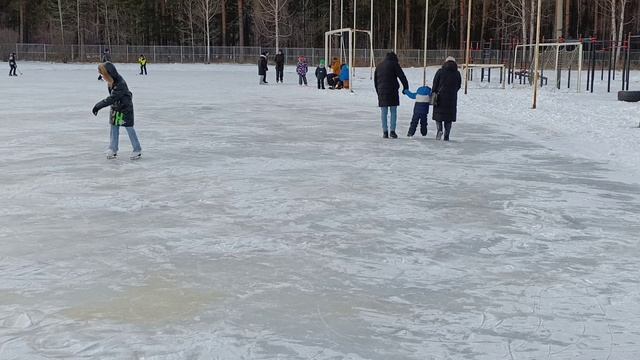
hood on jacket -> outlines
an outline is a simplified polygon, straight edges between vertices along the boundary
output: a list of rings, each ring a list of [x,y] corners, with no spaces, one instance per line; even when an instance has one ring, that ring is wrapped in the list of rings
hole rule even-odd
[[[456,62],[452,61],[448,61],[443,64],[442,69],[449,71],[458,71],[458,66]]]
[[[114,64],[110,62],[106,62],[99,65],[99,71],[102,73],[104,71],[112,78],[114,82],[118,82],[121,78]]]
[[[398,56],[394,52],[390,52],[386,54],[385,60],[389,60],[395,62],[399,62]]]

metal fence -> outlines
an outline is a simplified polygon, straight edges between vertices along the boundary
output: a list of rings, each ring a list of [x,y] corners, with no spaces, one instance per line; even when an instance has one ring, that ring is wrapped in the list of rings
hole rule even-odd
[[[100,62],[102,51],[107,47],[102,45],[65,45],[39,44],[0,44],[0,55],[5,58],[10,52],[16,52],[18,60],[60,62]],[[207,46],[151,46],[115,45],[109,47],[112,57],[112,61],[122,63],[135,62],[140,55],[144,55],[151,63],[207,63]],[[210,62],[217,63],[248,63],[255,64],[260,54],[268,49],[274,55],[274,48],[227,46],[211,46],[210,51]],[[315,65],[324,57],[324,49],[316,48],[282,48],[286,64],[295,64],[299,56],[305,56],[310,64]],[[512,55],[510,50],[475,50],[471,52],[475,63],[505,63]],[[427,50],[427,65],[437,65],[442,63],[447,56],[454,56],[461,64],[464,60],[464,50]],[[398,56],[403,66],[422,66],[424,58],[424,51],[419,49],[398,50]],[[356,66],[366,66],[370,63],[371,49],[356,49],[354,56]],[[374,49],[374,63],[381,61],[390,49]],[[631,63],[633,68],[640,68],[640,51],[634,51],[631,55]],[[340,55],[340,49],[332,49],[330,57]]]

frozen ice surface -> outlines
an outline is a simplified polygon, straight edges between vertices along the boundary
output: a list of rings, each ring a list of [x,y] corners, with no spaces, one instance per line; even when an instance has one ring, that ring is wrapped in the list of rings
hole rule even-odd
[[[136,65],[119,66],[134,94],[137,130],[144,150],[141,161],[107,160],[103,153],[108,142],[107,109],[96,118],[89,113],[94,103],[107,95],[104,82],[98,82],[95,65],[18,64],[25,75],[0,81],[0,359],[560,359],[637,359],[640,355],[640,171],[638,105],[616,102],[614,93],[580,94],[542,89],[539,110],[531,111],[529,88],[498,90],[472,83],[469,96],[461,95],[459,121],[454,126],[451,143],[435,142],[432,123],[428,138],[404,139],[413,103],[403,98],[399,114],[399,140],[381,140],[378,108],[367,70],[358,70],[355,94],[297,86],[292,67],[287,69],[284,85],[259,86],[255,66],[211,65],[149,65],[149,77],[137,76]],[[422,80],[420,69],[407,71],[413,88]],[[122,130],[121,155],[127,155],[131,148]],[[631,87],[640,88],[637,72]]]

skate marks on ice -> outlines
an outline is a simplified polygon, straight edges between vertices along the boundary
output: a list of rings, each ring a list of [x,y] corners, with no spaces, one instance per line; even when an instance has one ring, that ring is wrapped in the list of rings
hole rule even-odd
[[[142,162],[114,164],[89,156],[65,158],[76,142],[63,139],[63,129],[37,129],[35,117],[29,130],[37,137],[53,131],[55,159],[28,156],[38,138],[26,138],[23,149],[32,162],[25,164],[18,158],[4,159],[0,196],[3,201],[0,240],[6,245],[0,259],[0,359],[34,358],[273,359],[402,359],[591,358],[632,359],[640,350],[637,232],[639,207],[638,186],[612,181],[607,165],[563,154],[485,125],[460,122],[454,128],[453,143],[379,139],[377,111],[363,92],[350,98],[328,95],[331,103],[320,102],[314,93],[281,86],[272,94],[247,89],[248,97],[223,97],[233,86],[182,100],[189,105],[177,110],[163,104],[172,100],[150,91],[137,91],[136,98],[146,113],[139,130],[144,149],[155,149]],[[106,140],[106,132],[82,126],[79,141]],[[210,98],[220,115],[206,107]],[[299,93],[302,102],[286,101]],[[408,124],[400,122],[400,135]],[[121,148],[129,146],[123,135]]]

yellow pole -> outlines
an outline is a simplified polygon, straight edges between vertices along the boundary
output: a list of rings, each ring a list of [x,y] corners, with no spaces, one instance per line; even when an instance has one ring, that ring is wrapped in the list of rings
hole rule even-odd
[[[534,71],[533,102],[532,109],[537,109],[537,103],[538,89],[540,80],[539,75],[539,62],[540,40],[541,18],[541,6],[542,0],[538,0],[537,15],[536,43],[535,47],[534,56]]]
[[[468,9],[467,29],[466,52],[466,57],[465,61],[466,67],[464,70],[465,93],[466,95],[468,92],[468,78],[470,58],[471,48],[470,40],[471,38],[471,26],[472,4],[472,0],[469,0]]]

